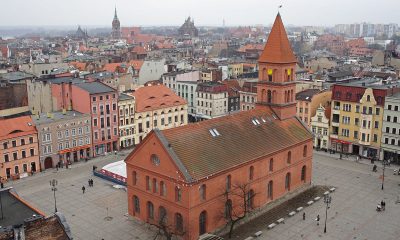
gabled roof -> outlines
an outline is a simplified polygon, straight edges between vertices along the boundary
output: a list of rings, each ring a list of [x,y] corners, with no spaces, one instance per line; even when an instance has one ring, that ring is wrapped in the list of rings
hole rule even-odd
[[[266,44],[264,50],[259,58],[259,62],[270,63],[293,63],[297,62],[296,58],[293,52],[286,33],[280,14],[278,13],[270,33]]]
[[[13,137],[23,136],[24,135],[36,133],[36,129],[32,120],[30,116],[21,116],[23,117],[19,117],[7,119],[1,119],[0,122],[0,139],[5,139]]]
[[[161,131],[158,135],[162,135],[164,143],[173,154],[174,161],[181,163],[185,172],[187,171],[191,178],[197,180],[214,175],[261,157],[267,156],[301,143],[310,140],[312,136],[308,129],[296,118],[292,118],[280,120],[274,116],[273,111],[268,107],[263,107],[219,118]],[[216,129],[219,135],[214,137],[210,132],[211,129]],[[257,126],[251,121],[256,118],[259,123]]]
[[[139,88],[132,94],[135,98],[136,102],[136,112],[144,112],[159,109],[187,104],[187,102],[182,98],[175,94],[172,90],[161,84],[157,85],[147,86]]]

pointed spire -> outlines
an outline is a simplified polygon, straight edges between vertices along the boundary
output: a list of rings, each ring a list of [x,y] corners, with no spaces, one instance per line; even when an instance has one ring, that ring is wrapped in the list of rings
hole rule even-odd
[[[263,52],[259,58],[259,62],[270,63],[293,63],[297,62],[296,58],[294,54],[289,41],[287,37],[286,31],[284,26],[279,11],[273,25]]]
[[[116,6],[115,4],[115,10],[114,19],[118,19]]]

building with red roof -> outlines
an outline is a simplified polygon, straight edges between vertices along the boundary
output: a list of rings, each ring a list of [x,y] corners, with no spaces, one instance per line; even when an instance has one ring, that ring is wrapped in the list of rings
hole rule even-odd
[[[131,216],[144,222],[167,228],[171,234],[187,240],[194,240],[207,233],[226,227],[235,217],[234,212],[256,211],[261,214],[266,207],[291,193],[292,195],[310,185],[312,173],[312,136],[309,130],[296,116],[294,93],[295,84],[293,76],[296,65],[295,57],[290,48],[280,15],[278,13],[265,49],[259,60],[260,67],[264,72],[260,72],[257,87],[257,103],[255,109],[166,130],[154,129],[146,137],[125,160],[127,167],[128,211]],[[206,86],[206,90],[214,88]],[[239,193],[244,189],[244,194]]]
[[[15,179],[27,176],[34,172],[40,171],[39,153],[38,146],[37,131],[33,122],[30,116],[23,116],[9,119],[0,119],[0,173],[1,179]]]
[[[141,142],[153,129],[157,128],[162,130],[184,125],[188,124],[188,114],[187,109],[188,109],[186,100],[175,94],[172,90],[161,84],[157,85],[151,85],[142,87],[135,90],[132,95],[135,99],[135,122],[137,126],[134,136],[134,143],[136,144]]]

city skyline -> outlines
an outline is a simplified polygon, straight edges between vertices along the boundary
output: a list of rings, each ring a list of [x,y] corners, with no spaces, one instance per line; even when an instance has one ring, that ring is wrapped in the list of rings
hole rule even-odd
[[[301,1],[289,0],[274,0],[270,1],[250,0],[245,4],[236,4],[226,0],[220,0],[216,2],[209,0],[200,1],[194,0],[180,0],[162,1],[152,0],[141,2],[134,0],[96,1],[90,0],[82,2],[71,0],[68,5],[62,5],[62,11],[56,7],[53,14],[50,10],[45,14],[39,14],[41,9],[47,9],[53,5],[55,1],[45,0],[33,0],[28,2],[21,0],[6,3],[7,10],[0,17],[0,27],[30,26],[34,27],[41,26],[45,27],[66,26],[74,26],[79,25],[97,27],[109,26],[114,14],[114,6],[117,7],[118,15],[122,26],[179,26],[189,15],[193,18],[197,26],[222,26],[225,19],[225,26],[254,25],[270,25],[278,10],[278,5],[283,5],[280,11],[286,24],[300,26],[333,26],[337,24],[346,24],[366,22],[377,24],[399,23],[395,15],[385,14],[385,10],[398,8],[400,4],[397,0],[384,0],[385,7],[377,8],[375,1],[369,0],[363,1],[361,8],[359,3],[342,0],[331,2],[312,0]],[[19,8],[23,3],[24,9]],[[21,17],[15,19],[16,14]],[[250,12],[251,18],[247,17]]]

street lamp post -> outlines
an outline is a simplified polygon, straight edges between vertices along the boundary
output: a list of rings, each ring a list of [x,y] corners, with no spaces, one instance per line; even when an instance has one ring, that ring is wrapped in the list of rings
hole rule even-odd
[[[382,160],[383,167],[383,171],[382,180],[381,190],[384,190],[384,184],[385,172],[386,160]]]
[[[52,179],[50,182],[51,190],[53,191],[54,201],[55,212],[57,212],[56,194],[57,188],[55,187],[59,184],[58,183],[56,179]]]
[[[331,200],[332,202],[332,197],[328,194],[324,196],[324,202],[326,205],[326,215],[325,222],[324,233],[326,233],[327,225],[327,217],[328,209],[330,206]]]

